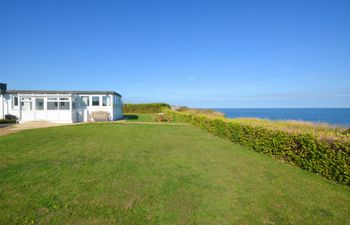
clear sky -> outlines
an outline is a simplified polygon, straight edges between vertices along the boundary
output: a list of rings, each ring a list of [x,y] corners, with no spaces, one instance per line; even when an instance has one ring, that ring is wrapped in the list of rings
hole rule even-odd
[[[350,1],[295,0],[273,1],[251,0],[233,1],[178,0],[80,1],[34,1],[0,0],[0,82],[7,82],[11,89],[114,90],[122,94],[125,102],[165,102],[196,107],[350,107]]]

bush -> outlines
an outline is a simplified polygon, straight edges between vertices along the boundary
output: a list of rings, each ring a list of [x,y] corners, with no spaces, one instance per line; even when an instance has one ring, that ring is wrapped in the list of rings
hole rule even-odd
[[[224,113],[216,111],[212,109],[203,109],[193,108],[189,108],[185,106],[181,106],[177,109],[174,110],[186,113],[197,114],[210,116],[219,117],[224,117]]]
[[[346,129],[344,132],[343,130],[343,134],[350,134],[350,128]]]
[[[169,105],[165,103],[150,103],[148,104],[124,104],[123,107],[123,113],[159,113],[165,110],[166,109],[170,109],[170,105]]]
[[[175,110],[178,111],[185,111],[189,110],[189,107],[185,106],[180,106]]]
[[[153,114],[152,117],[154,121],[161,122],[171,122],[173,121],[171,115],[166,114],[162,113],[157,113],[159,114]]]
[[[7,114],[6,116],[5,114],[5,119],[0,119],[0,124],[11,123],[16,123],[18,118],[17,117],[17,116],[9,114]]]
[[[223,117],[217,117],[192,113],[177,112],[168,110],[166,113],[176,120],[191,123],[217,136],[225,138],[231,141],[251,148],[255,151],[273,156],[284,160],[300,167],[305,170],[317,173],[327,178],[342,184],[350,185],[350,135],[335,131],[329,131],[323,127],[320,131],[316,129],[312,130],[309,126],[307,129],[290,129],[282,126],[282,122],[275,124],[271,121],[269,122],[265,120],[258,122],[254,121],[249,123],[247,119],[227,119]]]
[[[0,124],[14,123],[16,123],[16,120],[10,120],[4,119],[0,119]]]

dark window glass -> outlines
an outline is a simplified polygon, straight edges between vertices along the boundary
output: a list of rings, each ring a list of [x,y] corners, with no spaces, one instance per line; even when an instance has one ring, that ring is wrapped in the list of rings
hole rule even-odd
[[[58,108],[58,102],[56,101],[54,102],[47,102],[47,110],[57,110]]]
[[[35,109],[38,110],[44,110],[44,99],[42,98],[36,98],[35,101]]]
[[[13,101],[14,101],[13,105],[16,106],[18,106],[18,97],[16,96],[14,96]]]
[[[93,96],[92,99],[92,105],[95,106],[99,106],[100,105],[99,102],[100,101],[98,96]]]

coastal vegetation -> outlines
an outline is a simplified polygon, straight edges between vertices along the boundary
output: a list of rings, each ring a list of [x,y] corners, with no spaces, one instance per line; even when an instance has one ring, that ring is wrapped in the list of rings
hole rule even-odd
[[[349,211],[350,192],[349,187],[336,184],[316,175],[250,150],[242,145],[235,144],[211,134],[194,126],[180,124],[174,125],[169,123],[138,124],[128,123],[95,123],[29,130],[0,137],[0,224],[168,224],[350,224]]]
[[[305,170],[314,172],[342,184],[350,185],[350,136],[347,132],[346,128],[332,126],[325,124],[317,124],[308,122],[288,121],[275,121],[253,118],[243,118],[229,119],[215,112],[191,109],[178,111],[168,110],[166,113],[178,121],[188,122],[205,130],[211,133],[250,148],[258,152],[270,155],[298,166]]]
[[[170,105],[165,103],[157,103],[139,104],[135,104],[125,103],[127,104],[123,104],[123,112],[128,114],[129,113],[159,113],[165,110],[166,109],[170,109]]]
[[[176,122],[173,118],[173,117],[163,113],[136,113],[132,114],[124,114],[124,118],[125,122]]]

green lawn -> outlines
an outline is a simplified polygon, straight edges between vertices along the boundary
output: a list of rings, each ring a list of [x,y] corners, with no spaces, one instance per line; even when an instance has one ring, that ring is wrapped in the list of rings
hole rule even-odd
[[[338,185],[321,177],[231,143],[225,140],[211,135],[197,128],[187,125],[165,125],[102,123],[100,124],[89,124],[23,131],[18,133],[0,137],[0,224],[166,224],[330,224],[350,224],[350,187]]]
[[[124,114],[125,119],[126,117],[126,122],[156,122],[154,118],[155,118],[155,114]]]
[[[156,119],[160,117],[159,116],[158,113],[149,113],[147,114],[124,114],[125,120],[127,122],[161,122]],[[178,122],[174,120],[170,121],[164,121],[160,123],[169,123]]]

